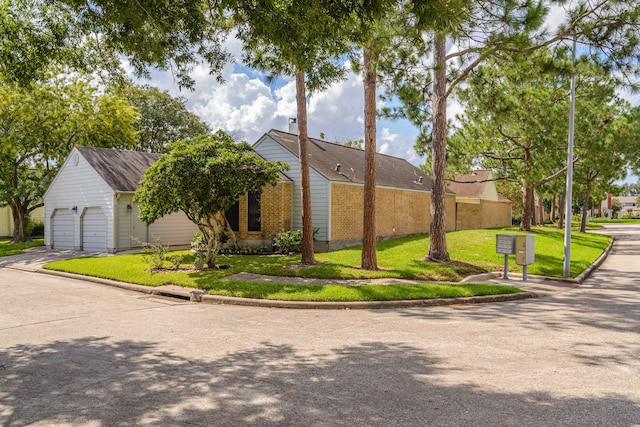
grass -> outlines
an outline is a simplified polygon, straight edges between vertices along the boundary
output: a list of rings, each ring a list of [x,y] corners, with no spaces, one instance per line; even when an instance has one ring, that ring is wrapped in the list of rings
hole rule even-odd
[[[468,275],[502,269],[504,257],[495,253],[495,235],[499,233],[520,233],[514,228],[458,231],[447,233],[447,243],[450,255],[455,261],[444,263],[434,263],[423,261],[429,238],[424,235],[383,241],[378,243],[378,262],[381,270],[368,271],[359,269],[361,246],[328,253],[316,254],[319,265],[301,268],[299,256],[264,255],[260,256],[220,256],[217,264],[228,264],[231,268],[222,270],[151,272],[140,254],[77,258],[48,264],[45,268],[151,286],[170,284],[204,289],[213,294],[255,298],[321,301],[354,301],[410,299],[478,295],[517,292],[515,288],[501,286],[444,284],[382,285],[345,286],[341,285],[295,285],[279,283],[260,283],[220,280],[227,276],[241,272],[294,277],[334,279],[402,278],[429,281],[446,281],[455,282]],[[563,269],[563,231],[549,227],[534,228],[536,261],[528,269],[529,274],[561,277]],[[572,233],[571,276],[575,277],[597,259],[609,243],[610,237],[596,234]],[[509,271],[521,272],[523,267],[515,265],[515,256],[509,256]],[[193,264],[193,256],[187,251],[182,251],[184,265]]]
[[[590,221],[591,222],[598,224],[612,224],[616,223],[629,224],[640,224],[640,219],[634,218],[625,218],[615,219],[599,218],[595,218]]]
[[[44,238],[35,238],[32,242],[18,243],[10,243],[9,244],[10,240],[0,240],[0,257],[21,254],[25,249],[38,246],[44,246]]]

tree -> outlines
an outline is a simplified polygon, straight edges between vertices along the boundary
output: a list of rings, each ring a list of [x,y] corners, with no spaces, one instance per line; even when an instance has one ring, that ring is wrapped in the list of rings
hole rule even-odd
[[[534,195],[543,185],[565,174],[567,166],[562,166],[566,150],[566,114],[568,103],[569,77],[572,69],[570,57],[563,48],[554,51],[540,50],[529,56],[529,61],[514,61],[512,66],[490,59],[485,66],[478,68],[468,80],[469,87],[460,91],[460,99],[466,103],[466,115],[461,120],[461,129],[449,140],[457,152],[464,153],[471,159],[480,157],[483,167],[500,171],[498,176],[508,179],[520,179],[523,204],[521,230],[529,230],[532,224]],[[613,180],[624,168],[624,153],[621,148],[627,146],[629,139],[611,138],[609,134],[613,119],[622,114],[614,93],[615,82],[611,75],[583,56],[575,67],[579,77],[576,89],[577,96],[576,151],[584,168],[576,167],[582,176],[586,192],[598,175],[608,181]],[[621,163],[602,171],[602,156],[610,156],[611,163],[617,157]]]
[[[124,88],[123,93],[131,105],[139,111],[140,118],[136,125],[138,133],[136,149],[149,152],[164,153],[168,144],[178,140],[192,138],[201,134],[211,133],[211,128],[196,115],[186,109],[184,98],[173,98],[167,92],[148,85],[138,86],[132,85]]]
[[[262,0],[237,0],[233,14],[238,36],[244,44],[245,62],[251,66],[278,75],[294,76],[296,84],[296,96],[300,171],[303,233],[302,256],[301,264],[315,264],[313,241],[313,229],[310,178],[308,155],[307,106],[307,91],[312,92],[323,88],[344,76],[346,71],[337,61],[338,56],[351,52],[350,23],[352,6],[349,2],[331,1],[309,2]]]
[[[73,32],[70,24],[75,19],[54,4],[44,1],[32,0],[0,0],[0,78],[6,82],[10,82],[25,86],[35,80],[42,79],[46,74],[51,64],[66,60],[74,60],[70,57],[79,52],[71,47],[78,46],[79,39]],[[69,44],[70,39],[76,42]]]
[[[393,72],[392,89],[402,103],[391,115],[406,117],[413,121],[422,131],[418,141],[429,145],[434,183],[431,206],[432,222],[427,260],[446,261],[449,257],[446,247],[444,193],[447,148],[446,101],[475,68],[490,57],[499,57],[506,52],[529,52],[558,43],[568,38],[577,38],[588,48],[592,48],[594,56],[626,76],[633,76],[638,68],[634,58],[638,55],[638,23],[640,12],[635,3],[622,0],[583,1],[572,4],[567,24],[560,27],[556,36],[548,35],[543,25],[548,8],[544,1],[518,0],[499,2],[491,0],[468,1],[464,0],[447,0],[427,2],[416,0],[409,3],[407,32],[417,30],[423,34],[425,43],[414,37],[415,43],[399,47],[394,61],[390,61],[387,69]],[[454,42],[457,48],[447,53],[446,48],[447,39]],[[426,60],[428,53],[433,53],[433,61]]]
[[[0,83],[0,203],[11,206],[14,223],[13,242],[19,242],[31,240],[26,230],[26,218],[29,213],[43,205],[42,197],[46,189],[74,145],[91,145],[105,147],[132,148],[135,140],[134,124],[138,116],[124,98],[108,93],[100,94],[87,78],[77,77],[71,81],[61,78],[52,78],[43,83],[32,83],[29,88],[20,87],[13,83]]]
[[[167,153],[163,155],[146,171],[133,200],[140,202],[140,218],[148,224],[167,214],[182,211],[202,232],[207,246],[206,261],[209,268],[215,267],[215,260],[220,247],[221,236],[226,226],[224,212],[233,206],[242,195],[250,191],[261,191],[266,184],[277,185],[279,171],[288,169],[288,165],[278,162],[269,162],[257,156],[247,142],[235,143],[232,138],[221,130],[212,135],[203,135],[190,139],[177,141],[169,144]]]

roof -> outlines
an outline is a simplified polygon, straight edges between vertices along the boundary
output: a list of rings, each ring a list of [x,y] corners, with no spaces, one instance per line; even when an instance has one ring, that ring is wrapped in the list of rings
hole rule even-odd
[[[488,170],[479,170],[463,175],[454,175],[454,181],[448,181],[448,185],[451,190],[455,192],[457,197],[462,198],[482,198],[488,180],[491,179],[491,172]]]
[[[92,167],[115,192],[135,192],[147,169],[160,158],[161,154],[135,151],[81,146],[77,146],[76,148]],[[283,181],[291,181],[286,175],[280,172],[278,177]],[[253,153],[255,156],[260,157],[257,153]]]
[[[146,169],[148,169],[161,155],[157,153],[152,153],[113,149],[81,146],[77,146],[76,149],[87,161],[93,168],[115,192],[133,192],[137,189]]]
[[[310,166],[327,179],[331,181],[363,184],[365,176],[365,155],[363,150],[313,138],[309,138],[309,160]],[[430,176],[404,159],[383,154],[377,152],[376,185],[380,187],[385,187],[418,190],[423,191],[432,191],[433,182]],[[273,129],[266,134],[269,136],[298,158],[299,156],[298,135]]]

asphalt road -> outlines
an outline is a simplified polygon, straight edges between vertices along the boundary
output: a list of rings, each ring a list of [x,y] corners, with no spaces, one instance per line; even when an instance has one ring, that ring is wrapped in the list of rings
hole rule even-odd
[[[486,304],[380,310],[295,310],[201,304],[165,299],[92,283],[14,269],[6,261],[0,271],[0,425],[5,426],[110,426],[155,425],[240,426],[244,425],[315,426],[640,426],[640,226],[617,226],[608,230],[620,239],[601,268],[582,286],[536,299]]]

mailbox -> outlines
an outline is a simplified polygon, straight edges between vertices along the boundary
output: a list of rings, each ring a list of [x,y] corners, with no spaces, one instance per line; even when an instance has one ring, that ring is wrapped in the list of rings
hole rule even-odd
[[[511,255],[516,253],[515,250],[516,245],[515,241],[516,235],[510,234],[496,234],[496,252],[499,254]]]
[[[516,264],[525,266],[534,263],[534,235],[516,235],[515,238],[516,260]]]

